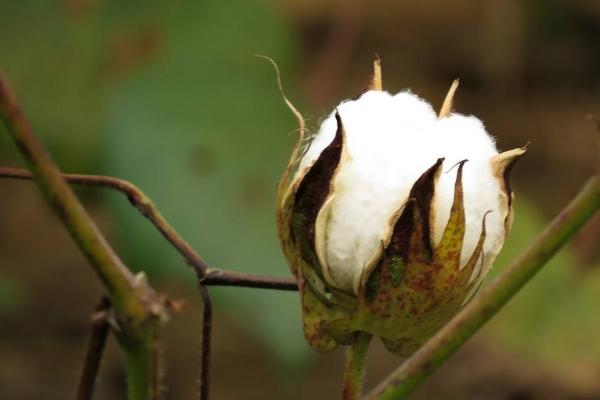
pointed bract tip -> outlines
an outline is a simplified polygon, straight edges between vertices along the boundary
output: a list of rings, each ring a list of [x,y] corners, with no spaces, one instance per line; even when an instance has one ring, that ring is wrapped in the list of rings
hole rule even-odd
[[[457,89],[459,85],[459,79],[455,79],[452,83],[448,92],[444,100],[441,108],[439,112],[438,118],[442,118],[447,117],[451,114],[453,105],[453,100]]]
[[[493,210],[487,210],[484,214],[482,224],[482,231],[485,232],[485,222],[488,215],[494,212]]]
[[[527,144],[523,147],[510,150],[499,154],[491,158],[491,165],[492,171],[500,185],[502,203],[502,214],[504,218],[505,236],[509,232],[512,225],[512,205],[513,197],[510,179],[510,175],[512,168],[518,160],[526,152]]]
[[[383,91],[382,76],[382,72],[381,61],[378,55],[375,55],[375,58],[373,62],[373,69],[372,78],[368,88],[370,90],[379,91]]]
[[[462,173],[462,169],[463,169],[465,163],[469,161],[468,159],[464,159],[456,163],[445,172],[446,173],[447,173],[451,172],[454,168],[458,167],[459,169],[458,173]]]
[[[335,116],[338,129],[339,128],[343,125],[340,114],[338,109],[335,110]]]
[[[494,156],[491,160],[492,164],[492,168],[495,174],[500,177],[504,177],[505,172],[511,168],[514,164],[522,155],[526,153],[529,142],[526,145],[520,148],[516,148],[508,151],[503,152]]]
[[[347,141],[345,128],[340,114],[336,108],[335,115],[337,128],[336,132],[336,136],[341,134],[341,139],[343,144],[342,147],[342,152],[340,161],[340,165],[341,165],[347,162],[352,158],[348,150],[348,146],[346,144]]]

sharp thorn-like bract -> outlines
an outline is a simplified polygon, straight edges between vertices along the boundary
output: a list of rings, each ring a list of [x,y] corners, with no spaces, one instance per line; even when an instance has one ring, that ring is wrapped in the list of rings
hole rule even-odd
[[[368,86],[368,90],[381,91],[383,90],[382,73],[381,60],[377,56],[373,62],[373,71],[371,80]]]
[[[448,221],[441,239],[435,250],[435,262],[442,264],[455,265],[459,266],[465,231],[465,214],[463,200],[462,175],[464,166],[467,160],[463,160],[457,164],[458,168],[456,174],[453,202]]]
[[[452,83],[450,88],[444,100],[438,115],[438,118],[442,118],[447,117],[451,114],[453,106],[453,102],[454,96],[459,85],[459,79],[455,79]]]
[[[504,176],[506,170],[511,168],[518,159],[520,157],[527,151],[528,143],[525,146],[507,151],[501,153],[491,158],[491,162],[493,167],[493,171],[499,176]]]

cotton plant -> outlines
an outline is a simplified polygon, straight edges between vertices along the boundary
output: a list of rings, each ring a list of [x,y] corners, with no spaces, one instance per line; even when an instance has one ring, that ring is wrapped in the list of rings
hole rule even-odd
[[[283,250],[300,288],[305,338],[314,350],[325,353],[341,345],[350,345],[364,337],[379,336],[388,350],[402,356],[409,356],[456,313],[475,293],[500,250],[511,227],[513,197],[509,181],[510,169],[526,149],[521,148],[499,153],[493,138],[478,118],[452,112],[452,100],[459,81],[454,82],[438,114],[428,102],[407,90],[392,95],[382,88],[380,62],[376,61],[372,80],[367,90],[356,99],[343,101],[326,117],[313,137],[304,138],[304,127],[279,186],[277,208],[278,227]]]
[[[109,332],[117,337],[128,378],[128,399],[158,399],[161,394],[160,326],[168,321],[167,312],[179,310],[180,304],[155,291],[141,274],[134,275],[107,242],[68,185],[79,184],[109,188],[126,194],[130,202],[151,222],[194,269],[203,303],[202,350],[199,397],[208,399],[212,308],[207,285],[220,285],[287,290],[300,289],[305,337],[316,351],[330,351],[340,344],[348,346],[342,399],[353,400],[359,398],[368,346],[373,336],[379,336],[390,351],[405,356],[414,354],[365,396],[365,400],[405,398],[505,304],[600,210],[600,174],[594,173],[580,191],[510,265],[475,300],[467,304],[491,266],[511,226],[513,197],[507,176],[525,148],[500,153],[479,119],[452,113],[452,100],[458,83],[453,84],[438,114],[428,103],[408,91],[392,95],[382,90],[380,64],[376,62],[370,88],[357,99],[342,102],[323,122],[316,135],[306,139],[304,120],[284,95],[284,100],[296,115],[300,125],[300,137],[278,188],[277,220],[283,248],[296,279],[264,276],[215,268],[206,263],[161,214],[152,201],[132,183],[113,177],[62,173],[33,131],[14,94],[0,72],[0,119],[31,170],[0,166],[0,177],[23,180],[34,179],[104,285],[106,294],[94,314],[93,331],[78,388],[78,396],[91,397],[105,340]]]

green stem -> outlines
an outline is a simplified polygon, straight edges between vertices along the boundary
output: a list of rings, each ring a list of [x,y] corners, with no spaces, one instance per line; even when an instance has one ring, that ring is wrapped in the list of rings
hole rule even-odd
[[[138,400],[159,399],[159,383],[160,381],[158,363],[159,359],[159,349],[157,337],[155,329],[148,329],[145,335],[128,340],[127,338],[120,338],[121,347],[128,349],[124,353],[128,385],[128,400]]]
[[[358,332],[354,342],[347,350],[346,357],[342,395],[342,400],[358,400],[360,397],[364,380],[366,361],[368,350],[372,335],[364,332]]]
[[[590,180],[581,191],[522,254],[493,282],[468,304],[445,326],[441,330],[370,393],[365,399],[403,399],[425,379],[476,332],[534,276],[552,257],[555,253],[573,237],[579,230],[600,208],[600,176],[597,175]]]

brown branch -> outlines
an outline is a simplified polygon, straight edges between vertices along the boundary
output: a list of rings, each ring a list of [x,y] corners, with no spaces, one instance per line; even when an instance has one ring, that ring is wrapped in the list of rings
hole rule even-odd
[[[92,400],[94,388],[100,364],[109,333],[109,324],[107,320],[107,315],[110,310],[110,301],[103,295],[92,316],[92,331],[84,364],[78,387],[76,400]]]
[[[200,376],[199,399],[202,400],[208,400],[209,396],[210,370],[210,366],[212,334],[212,303],[207,288],[199,282],[198,287],[203,303],[201,342],[201,363]]]
[[[298,290],[298,286],[295,280],[292,278],[249,274],[240,272],[224,270],[213,268],[202,283],[206,285],[247,287],[256,288],[271,289],[293,291]]]
[[[73,174],[62,174],[66,181],[72,184],[107,188],[119,191],[125,195],[133,206],[147,219],[151,222],[169,243],[183,256],[186,261],[194,270],[197,277],[204,285],[214,285],[248,287],[284,290],[297,290],[297,284],[293,278],[275,277],[256,275],[239,272],[222,270],[208,265],[202,258],[189,244],[169,223],[162,215],[148,196],[134,184],[125,180],[108,176]],[[32,173],[23,169],[7,167],[0,167],[0,177],[24,180],[29,180],[33,178]]]

